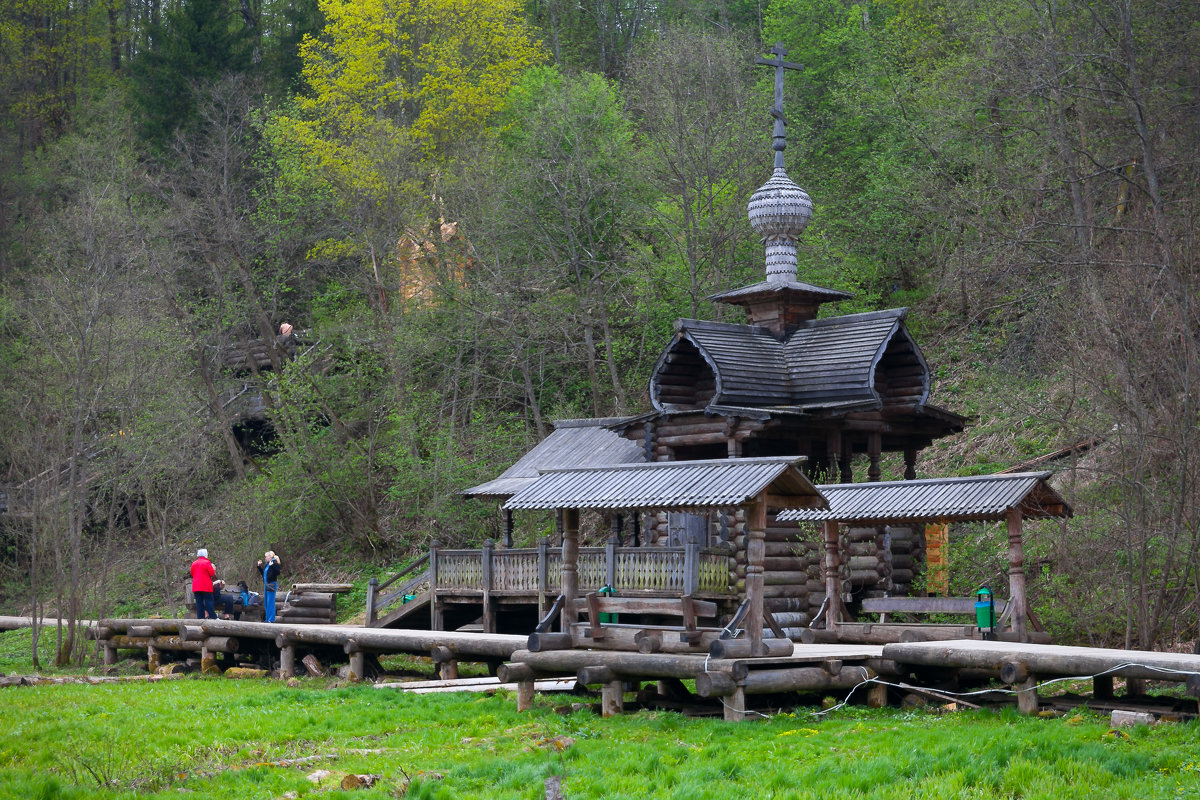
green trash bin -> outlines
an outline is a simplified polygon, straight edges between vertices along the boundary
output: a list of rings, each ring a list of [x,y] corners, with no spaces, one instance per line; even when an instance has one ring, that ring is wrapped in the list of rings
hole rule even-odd
[[[982,587],[976,593],[975,611],[977,626],[983,634],[985,638],[989,638],[994,632],[996,622],[995,615],[994,597],[989,587]]]
[[[599,614],[599,623],[618,623],[618,615],[614,613],[602,613]],[[605,585],[599,590],[598,594],[606,596],[610,596],[615,594],[615,590],[610,586]]]

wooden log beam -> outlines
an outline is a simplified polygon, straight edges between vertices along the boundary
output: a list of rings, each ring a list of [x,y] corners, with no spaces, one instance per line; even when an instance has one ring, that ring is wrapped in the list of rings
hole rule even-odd
[[[512,662],[526,664],[536,671],[559,675],[574,674],[580,667],[598,665],[610,667],[618,674],[632,678],[670,678],[691,679],[704,672],[705,656],[685,654],[645,654],[616,651],[554,650],[538,652],[523,650],[513,653]]]
[[[733,639],[717,640],[712,643],[709,652],[710,657],[714,659],[749,658],[758,658],[788,656],[794,652],[794,644],[788,639],[761,639],[757,642],[748,639]]]
[[[783,692],[820,692],[851,689],[874,677],[870,670],[861,666],[845,666],[833,674],[822,668],[810,667],[751,670],[743,682],[744,691],[750,695]]]

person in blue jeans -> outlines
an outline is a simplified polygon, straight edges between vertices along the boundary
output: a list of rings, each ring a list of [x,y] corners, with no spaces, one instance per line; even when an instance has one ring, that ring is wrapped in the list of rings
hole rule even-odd
[[[264,588],[263,598],[264,602],[264,621],[270,623],[275,621],[275,600],[280,564],[278,556],[273,551],[269,550],[264,553],[264,559],[260,560],[257,565],[262,572]]]

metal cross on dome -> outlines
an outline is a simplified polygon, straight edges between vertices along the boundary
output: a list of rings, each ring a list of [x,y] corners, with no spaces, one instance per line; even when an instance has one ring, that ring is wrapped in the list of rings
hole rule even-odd
[[[757,57],[755,65],[767,65],[775,68],[775,103],[770,115],[775,119],[773,131],[774,169],[783,169],[783,152],[786,147],[785,118],[783,112],[783,78],[785,69],[802,70],[803,66],[797,63],[784,61],[788,51],[782,43],[777,43],[768,51],[776,58]]]

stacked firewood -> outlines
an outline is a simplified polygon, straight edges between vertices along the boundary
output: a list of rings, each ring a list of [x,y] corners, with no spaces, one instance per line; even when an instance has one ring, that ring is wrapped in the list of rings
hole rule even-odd
[[[296,624],[335,624],[337,620],[337,595],[351,591],[353,587],[349,584],[302,583],[293,585],[289,592],[280,594],[277,598],[276,622]]]

